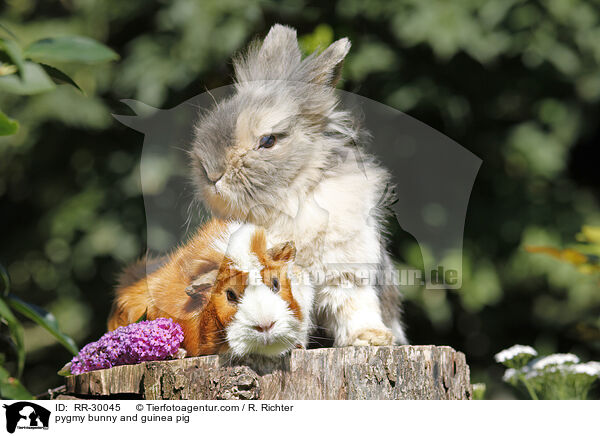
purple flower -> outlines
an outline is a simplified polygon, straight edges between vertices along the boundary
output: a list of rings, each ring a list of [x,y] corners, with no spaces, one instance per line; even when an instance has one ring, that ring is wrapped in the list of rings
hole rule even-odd
[[[184,338],[181,326],[170,319],[164,318],[159,318],[152,321],[144,321],[126,326],[120,327],[103,335],[98,341],[87,344],[80,351],[71,361],[71,374],[76,375],[93,370],[109,368],[115,366],[149,361],[164,360],[176,354]]]

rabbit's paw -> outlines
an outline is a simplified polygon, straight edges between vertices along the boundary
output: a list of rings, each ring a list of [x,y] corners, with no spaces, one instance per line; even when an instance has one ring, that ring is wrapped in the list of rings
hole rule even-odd
[[[391,330],[387,329],[366,329],[357,333],[354,339],[351,343],[351,345],[356,346],[381,346],[392,345],[394,340]]]

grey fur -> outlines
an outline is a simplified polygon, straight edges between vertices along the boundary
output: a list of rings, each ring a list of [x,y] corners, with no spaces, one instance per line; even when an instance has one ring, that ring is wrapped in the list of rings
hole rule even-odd
[[[352,146],[359,139],[360,127],[350,114],[337,108],[338,102],[333,86],[339,78],[340,67],[350,47],[350,42],[344,38],[333,44],[320,55],[312,55],[301,61],[295,30],[281,25],[274,25],[262,45],[253,42],[246,54],[237,56],[234,62],[236,77],[236,94],[218,104],[201,118],[197,126],[194,146],[191,152],[196,186],[200,188],[211,184],[223,174],[227,161],[227,151],[233,146],[234,132],[237,119],[243,109],[252,113],[269,106],[293,114],[281,123],[280,133],[290,136],[295,132],[301,132],[305,138],[302,144],[295,143],[293,147],[277,147],[271,150],[251,150],[243,158],[243,168],[239,171],[236,189],[240,194],[239,201],[233,206],[242,205],[243,209],[254,209],[256,214],[262,206],[273,207],[279,203],[279,198],[273,194],[273,187],[288,187],[292,179],[309,163],[316,175],[307,184],[313,186],[319,182],[323,172],[338,163],[339,156],[347,153],[346,148]],[[221,211],[221,215],[234,215],[238,218],[246,218],[230,211]]]
[[[333,43],[319,55],[315,52],[302,61],[300,49],[297,42],[295,29],[285,26],[276,24],[270,30],[263,43],[253,42],[250,46],[245,55],[238,55],[234,60],[234,69],[237,82],[244,82],[270,80],[283,80],[295,82],[308,82],[322,85],[335,86],[340,77],[342,62],[352,46],[347,38],[343,38]]]
[[[202,115],[197,125],[193,147],[190,153],[195,185],[199,196],[216,215],[265,225],[271,221],[292,191],[303,199],[322,181],[349,169],[342,164],[351,153],[356,155],[362,170],[368,175],[376,197],[383,199],[370,212],[379,231],[388,209],[387,186],[390,182],[390,175],[369,155],[364,153],[359,145],[369,137],[361,128],[359,121],[348,112],[341,109],[334,88],[340,77],[342,64],[350,48],[350,42],[345,38],[336,41],[320,54],[314,53],[302,60],[294,29],[280,25],[274,25],[262,44],[253,42],[246,53],[234,58],[236,80],[235,93]],[[279,138],[277,146],[269,149],[259,149],[255,146],[240,150],[238,139],[241,130],[257,145],[259,137],[252,137],[252,130],[266,119],[276,119],[277,123],[270,131],[256,132],[257,135],[274,134]],[[381,297],[386,306],[382,309],[389,326],[393,319],[399,320],[398,289],[386,286]],[[211,203],[209,198],[221,177],[226,178],[227,202]],[[397,342],[406,342],[402,328],[400,334],[395,334]],[[391,261],[384,253],[385,268],[390,267]],[[242,119],[248,118],[246,129]]]

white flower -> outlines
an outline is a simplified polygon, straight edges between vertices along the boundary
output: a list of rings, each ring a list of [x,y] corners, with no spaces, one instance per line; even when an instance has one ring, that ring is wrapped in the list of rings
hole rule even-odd
[[[584,363],[572,365],[568,367],[570,371],[579,374],[586,374],[591,376],[596,377],[600,376],[600,362],[587,362],[589,363]]]
[[[541,374],[541,373],[537,371],[532,369],[532,370],[527,369],[524,373],[525,378],[529,380],[530,379],[536,378],[542,375]]]
[[[600,376],[600,362],[593,362],[581,363],[562,364],[547,366],[543,369],[547,373],[561,373],[565,375],[576,374],[586,374],[595,377]]]
[[[537,356],[537,352],[533,347],[527,346],[517,344],[507,349],[501,351],[494,356],[497,363],[502,363],[511,360],[520,355],[533,356]]]
[[[553,354],[539,359],[533,362],[533,368],[537,370],[541,370],[549,366],[571,364],[576,364],[580,361],[578,357],[573,354],[567,353],[565,354]]]
[[[567,374],[571,374],[573,372],[569,369],[574,365],[570,364],[569,365],[561,364],[557,364],[555,365],[547,365],[547,366],[543,368],[544,373],[548,374],[555,373]]]
[[[600,371],[600,362],[596,361],[590,361],[586,364],[589,365],[596,369],[596,370]]]
[[[516,370],[512,368],[507,368],[502,378],[503,381],[505,382],[509,382],[513,380],[516,376],[517,375],[517,371]]]

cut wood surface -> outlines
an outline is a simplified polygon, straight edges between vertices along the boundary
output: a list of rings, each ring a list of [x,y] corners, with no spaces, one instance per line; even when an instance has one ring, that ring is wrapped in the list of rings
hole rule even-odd
[[[224,355],[215,355],[121,366],[67,377],[66,394],[57,398],[138,398],[151,400],[166,399],[259,399],[263,400],[334,399],[471,399],[470,373],[464,355],[449,346],[421,346],[352,347],[294,350],[286,356],[276,360],[250,357],[234,362]]]

